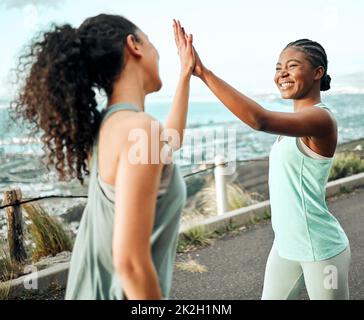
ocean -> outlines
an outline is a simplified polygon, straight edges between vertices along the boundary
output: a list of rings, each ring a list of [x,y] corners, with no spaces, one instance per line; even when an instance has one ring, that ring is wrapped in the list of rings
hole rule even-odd
[[[189,108],[186,133],[183,148],[175,154],[175,160],[182,168],[183,173],[188,173],[201,167],[201,163],[212,162],[217,154],[224,156],[228,161],[254,159],[267,156],[277,136],[253,130],[241,122],[227,109],[219,101],[190,101]],[[58,193],[67,194],[72,193],[76,190],[86,192],[85,188],[78,189],[79,185],[77,181],[65,183],[58,182],[56,173],[47,171],[44,164],[39,161],[43,151],[38,139],[29,139],[29,131],[25,125],[8,128],[9,120],[7,101],[0,101],[0,193],[9,188],[20,187],[27,197],[32,197]],[[339,144],[364,137],[364,93],[341,93],[339,94],[325,94],[323,100],[333,112],[337,120],[339,128]],[[291,102],[283,100],[275,95],[262,95],[253,97],[266,108],[270,110],[288,112],[294,111]],[[146,111],[163,123],[171,107],[170,102],[147,102]]]

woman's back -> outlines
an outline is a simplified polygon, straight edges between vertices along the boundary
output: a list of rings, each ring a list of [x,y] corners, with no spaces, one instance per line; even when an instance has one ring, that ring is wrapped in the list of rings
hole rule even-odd
[[[98,174],[98,165],[97,156],[98,145],[96,141],[92,154],[88,198],[77,236],[73,252],[67,286],[66,299],[123,299],[123,285],[114,269],[112,253],[112,245],[115,207],[113,197],[115,188],[101,180]],[[172,280],[180,215],[186,199],[186,191],[184,182],[177,165],[170,164],[163,167],[160,186],[157,199],[153,229],[151,236],[151,245],[153,261],[158,275],[163,298],[168,298]],[[116,104],[107,109],[103,116],[103,122],[117,111],[126,110],[139,111],[136,107],[125,104]],[[139,201],[143,201],[142,193]]]

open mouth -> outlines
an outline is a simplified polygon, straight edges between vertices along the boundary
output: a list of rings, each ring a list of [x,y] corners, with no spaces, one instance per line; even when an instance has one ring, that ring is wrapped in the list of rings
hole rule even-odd
[[[294,86],[294,82],[281,82],[283,83],[279,83],[279,88],[281,88],[283,90],[288,89]]]

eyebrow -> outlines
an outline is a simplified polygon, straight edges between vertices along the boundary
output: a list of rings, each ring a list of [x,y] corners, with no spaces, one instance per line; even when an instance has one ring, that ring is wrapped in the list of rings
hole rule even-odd
[[[301,61],[297,59],[291,59],[289,60],[285,63],[296,62],[301,63]],[[277,65],[282,65],[282,63],[278,62]]]

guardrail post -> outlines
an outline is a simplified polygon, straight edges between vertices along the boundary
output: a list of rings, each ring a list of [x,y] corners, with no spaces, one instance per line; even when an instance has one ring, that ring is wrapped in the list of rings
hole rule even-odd
[[[18,203],[22,199],[22,194],[20,189],[16,189],[14,190],[6,191],[4,194],[3,204],[6,205],[12,205],[12,206],[5,208],[6,218],[7,219],[8,237],[9,251],[12,262],[21,263],[25,261],[27,257],[26,252],[24,245],[23,221],[23,217],[21,207]]]
[[[223,156],[216,156],[215,159],[215,165],[216,167],[214,171],[215,179],[216,200],[217,208],[217,214],[220,215],[225,214],[223,213],[228,212],[229,208],[228,202],[227,191],[225,176],[225,168],[226,162]]]

